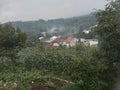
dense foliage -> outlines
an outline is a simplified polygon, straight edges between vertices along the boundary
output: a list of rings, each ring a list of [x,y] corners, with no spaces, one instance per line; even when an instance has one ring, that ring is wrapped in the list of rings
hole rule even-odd
[[[98,19],[97,18],[98,24],[96,28],[96,32],[99,40],[99,44],[100,48],[103,53],[103,56],[108,58],[110,61],[112,63],[120,60],[120,27],[119,23],[120,25],[120,20],[119,15],[120,17],[120,11],[119,13],[120,9],[119,7],[120,5],[120,1],[118,0],[114,1],[111,1],[106,7],[106,9],[97,13]]]
[[[99,49],[101,53],[102,56],[100,57],[105,57],[108,61],[108,65],[109,69],[106,71],[106,75],[107,73],[109,77],[109,74],[113,73],[117,75],[115,72],[116,72],[120,59],[120,16],[119,18],[120,14],[120,0],[108,0],[109,2],[106,6],[105,10],[103,10],[97,13],[97,17],[98,17],[97,21],[98,23],[95,29],[95,31],[97,35],[99,42]],[[116,77],[114,76],[110,77],[112,78]]]
[[[53,83],[52,86],[56,90],[57,88],[62,90],[70,90],[70,86],[71,87],[71,90],[75,90],[72,88],[76,88],[76,90],[87,90],[85,89],[92,90],[100,90],[104,87],[108,86],[108,80],[104,78],[105,74],[105,72],[108,68],[106,59],[101,58],[101,57],[97,49],[95,48],[83,47],[85,46],[80,45],[75,48],[64,49],[60,48],[45,49],[37,47],[38,46],[31,48],[27,48],[22,50],[18,53],[18,57],[17,61],[15,65],[13,64],[11,59],[7,58],[1,58],[0,69],[2,73],[1,74],[0,78],[6,82],[15,82],[19,85],[21,85],[21,83],[24,88],[27,88],[31,82],[33,81],[40,85],[42,84],[46,85],[46,83]],[[66,84],[61,86],[58,85],[54,82],[49,81],[49,79],[45,79],[44,76],[48,76],[45,78],[54,77],[58,77],[64,79],[65,79],[74,83],[73,85]],[[41,78],[46,81],[45,82],[41,81]],[[113,74],[109,75],[112,76]],[[76,50],[77,48],[77,52]],[[19,79],[20,77],[20,81]]]
[[[22,32],[19,28],[15,29],[10,23],[8,23],[0,25],[0,56],[5,56],[14,57],[15,53],[19,50],[16,49],[19,49],[24,46],[27,38],[26,33]]]

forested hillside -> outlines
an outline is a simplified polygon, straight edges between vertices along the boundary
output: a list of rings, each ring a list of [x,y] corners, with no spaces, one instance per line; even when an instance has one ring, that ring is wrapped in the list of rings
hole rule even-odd
[[[79,16],[70,18],[62,19],[64,18],[59,19],[55,19],[47,20],[47,21],[42,19],[34,21],[29,21],[21,22],[23,21],[12,22],[12,24],[16,29],[16,27],[20,27],[21,29],[22,30],[26,32],[32,32],[39,33],[43,31],[47,31],[51,33],[54,32],[60,33],[64,33],[70,31],[68,32],[72,31],[76,31],[80,29],[81,27],[81,30],[86,29],[87,29],[91,26],[95,25],[96,23],[96,18],[94,13],[92,13],[90,14],[82,16]]]

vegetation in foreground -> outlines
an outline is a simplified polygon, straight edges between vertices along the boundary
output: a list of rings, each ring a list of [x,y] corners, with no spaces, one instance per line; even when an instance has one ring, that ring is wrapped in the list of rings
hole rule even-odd
[[[17,55],[18,58],[17,58],[15,63],[13,62],[11,58],[3,57],[0,58],[0,67],[1,73],[0,77],[2,81],[3,86],[0,87],[3,88],[4,88],[4,84],[8,83],[7,85],[16,83],[18,87],[17,88],[19,87],[26,90],[26,89],[31,87],[32,83],[36,83],[38,86],[41,85],[50,87],[54,88],[54,90],[60,89],[61,90],[70,90],[69,88],[72,87],[77,89],[78,87],[78,90],[87,90],[85,89],[94,90],[100,90],[105,87],[109,86],[108,82],[111,83],[112,78],[114,74],[108,75],[106,72],[109,68],[107,64],[108,64],[108,62],[105,58],[101,58],[101,57],[96,48],[93,48],[85,47],[81,45],[80,45],[75,48],[66,49],[56,48],[55,48],[51,50],[47,49],[46,51],[44,48],[44,51],[37,47],[31,48],[27,48],[20,51]],[[79,52],[76,51],[76,48],[79,49]],[[67,84],[64,80],[68,80]],[[62,82],[61,80],[58,80],[60,79],[64,79],[63,80]],[[59,79],[55,79],[52,78],[55,78],[54,77]],[[71,90],[74,90],[74,89],[71,88]]]

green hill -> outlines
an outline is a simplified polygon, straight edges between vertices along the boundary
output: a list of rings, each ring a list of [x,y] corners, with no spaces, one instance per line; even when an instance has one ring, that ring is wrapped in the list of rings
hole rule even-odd
[[[95,25],[96,23],[96,18],[94,13],[92,13],[87,15],[81,16],[80,16],[69,18],[54,19],[48,20],[47,21],[42,19],[34,21],[20,21],[12,22],[12,25],[15,27],[20,27],[23,31],[31,33],[32,32],[33,34],[33,32],[38,34],[39,33],[45,31],[49,32],[50,33],[54,33],[52,32],[57,33],[64,33],[68,32],[81,30],[86,29],[87,29],[91,26]]]

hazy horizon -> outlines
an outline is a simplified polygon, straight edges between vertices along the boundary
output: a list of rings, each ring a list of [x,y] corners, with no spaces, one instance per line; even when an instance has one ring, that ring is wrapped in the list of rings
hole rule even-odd
[[[28,21],[42,19],[48,20],[49,19],[66,18],[77,16],[80,16],[94,12],[94,9],[104,9],[106,2],[105,0],[83,0],[85,1],[79,0],[54,0],[50,1],[46,0],[19,0],[21,1],[15,0],[0,0],[0,22],[4,22],[13,21]]]

